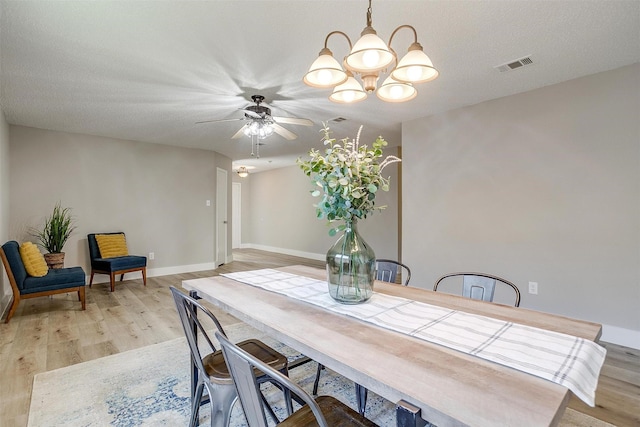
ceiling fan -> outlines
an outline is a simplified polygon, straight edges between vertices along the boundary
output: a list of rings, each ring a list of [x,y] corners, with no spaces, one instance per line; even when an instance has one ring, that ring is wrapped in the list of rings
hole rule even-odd
[[[260,95],[254,95],[250,97],[256,105],[249,105],[240,110],[244,112],[244,117],[231,119],[209,120],[196,122],[196,124],[235,121],[248,121],[230,138],[237,139],[244,135],[251,137],[255,136],[259,139],[263,139],[268,137],[274,132],[279,135],[288,140],[293,140],[297,138],[296,134],[281,126],[280,123],[297,125],[310,126],[314,124],[310,119],[272,116],[270,108],[263,104],[264,96]]]

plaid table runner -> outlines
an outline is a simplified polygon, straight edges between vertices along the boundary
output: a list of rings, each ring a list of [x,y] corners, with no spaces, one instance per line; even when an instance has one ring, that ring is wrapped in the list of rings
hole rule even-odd
[[[594,342],[577,337],[482,316],[444,308],[424,303],[374,292],[373,296],[366,303],[353,305],[340,304],[329,296],[326,281],[300,276],[271,269],[263,269],[226,274],[222,276],[320,306],[331,311],[343,314],[393,330],[472,355],[546,379],[566,387],[587,404],[593,407],[595,403],[595,392],[600,371],[607,351]]]

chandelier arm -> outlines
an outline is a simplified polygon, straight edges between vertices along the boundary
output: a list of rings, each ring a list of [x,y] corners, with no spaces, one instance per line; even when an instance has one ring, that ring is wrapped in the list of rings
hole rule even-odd
[[[367,11],[367,27],[371,27],[372,25],[372,4],[371,6],[372,0],[369,0],[369,5]]]
[[[327,49],[328,47],[328,41],[330,37],[331,36],[335,34],[340,34],[344,36],[346,38],[349,45],[349,51],[353,50],[352,49],[352,44],[350,39],[347,34],[341,31],[332,31],[327,35],[325,39],[324,48]]]
[[[398,31],[403,28],[408,28],[412,30],[414,35],[414,43],[418,42],[417,36],[417,32],[413,26],[407,24],[403,24],[405,25],[398,26],[392,33],[389,39],[388,45],[391,50],[391,43],[393,38]]]

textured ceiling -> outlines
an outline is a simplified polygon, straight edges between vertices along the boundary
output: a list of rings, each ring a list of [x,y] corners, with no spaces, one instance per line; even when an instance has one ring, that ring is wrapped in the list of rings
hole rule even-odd
[[[332,125],[336,137],[354,136],[360,124],[364,125],[363,137],[366,142],[381,133],[393,146],[400,143],[401,122],[619,67],[640,61],[640,1],[431,1],[373,0],[373,26],[385,42],[399,24],[413,24],[423,47],[441,74],[437,80],[417,85],[418,97],[404,104],[387,104],[371,94],[367,100],[353,105],[337,105],[327,100],[330,91],[311,88],[302,83],[302,77],[322,47],[326,34],[335,29],[346,32],[354,43],[365,24],[367,0],[319,1],[67,1],[63,2],[0,0],[0,102],[8,123],[47,129],[214,150],[228,156],[237,163],[255,166],[257,171],[287,164],[319,143],[321,122],[342,116],[348,120]],[[309,118],[317,124],[312,127],[283,125],[300,136],[292,142],[275,135],[264,141],[260,159],[250,158],[250,138],[230,139],[244,122],[194,124],[203,120],[241,118],[252,94],[263,94],[274,115]],[[528,55],[535,63],[517,70],[499,74],[494,67]],[[411,41],[410,30],[398,32],[391,46],[402,56]],[[336,36],[328,43],[337,59],[347,55],[347,41]]]

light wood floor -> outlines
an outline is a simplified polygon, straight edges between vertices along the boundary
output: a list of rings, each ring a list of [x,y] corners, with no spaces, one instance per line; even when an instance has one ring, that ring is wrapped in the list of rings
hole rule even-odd
[[[87,309],[83,312],[77,299],[73,294],[39,298],[23,301],[9,324],[0,323],[0,365],[2,369],[0,384],[0,427],[26,427],[34,374],[177,338],[183,335],[168,286],[180,287],[181,280],[213,276],[221,273],[298,264],[324,267],[322,262],[254,250],[234,250],[234,261],[216,270],[149,278],[144,288],[141,279],[129,280],[117,284],[115,293],[109,292],[107,283],[95,284],[91,289],[87,288]],[[603,342],[609,352],[600,379],[595,408],[591,408],[573,397],[569,407],[619,426],[640,426],[640,351]],[[210,307],[224,325],[236,323],[237,320],[215,308]]]

